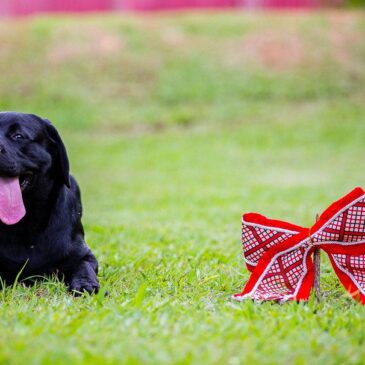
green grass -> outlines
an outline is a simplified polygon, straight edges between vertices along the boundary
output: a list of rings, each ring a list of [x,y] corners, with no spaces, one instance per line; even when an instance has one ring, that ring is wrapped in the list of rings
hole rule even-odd
[[[248,277],[242,258],[240,239],[240,221],[242,212],[254,211],[307,226],[333,201],[357,185],[364,186],[365,126],[365,13],[333,13],[304,14],[200,14],[137,16],[49,17],[0,22],[0,109],[33,112],[50,118],[60,130],[68,148],[73,172],[82,187],[87,241],[100,261],[102,288],[111,294],[76,299],[67,294],[63,284],[51,278],[30,288],[20,285],[0,291],[0,363],[7,364],[241,364],[362,364],[365,355],[364,308],[351,300],[341,286],[323,253],[322,302],[276,304],[233,303],[230,294],[240,291]]]

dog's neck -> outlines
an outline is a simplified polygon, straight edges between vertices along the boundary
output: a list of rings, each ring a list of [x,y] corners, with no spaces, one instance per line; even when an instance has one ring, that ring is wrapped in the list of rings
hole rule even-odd
[[[53,208],[58,200],[63,193],[64,189],[64,185],[60,183],[56,183],[50,184],[40,184],[42,187],[42,189],[37,189],[39,193],[31,195],[31,199],[29,199],[25,193],[24,198],[24,203],[26,211],[25,219],[34,222],[38,222],[40,226],[46,226],[50,218],[49,212],[53,212]]]

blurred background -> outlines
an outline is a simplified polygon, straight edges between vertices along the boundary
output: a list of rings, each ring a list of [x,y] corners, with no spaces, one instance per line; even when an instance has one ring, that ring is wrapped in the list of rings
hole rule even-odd
[[[177,9],[212,8],[241,9],[292,8],[314,8],[322,6],[328,6],[359,5],[363,4],[363,0],[88,0],[9,0],[2,0],[0,7],[0,14],[13,15],[30,14],[40,12],[74,12],[103,11],[134,10],[148,11],[148,10]]]
[[[30,112],[49,118],[59,129],[69,149],[72,170],[83,187],[86,224],[92,227],[108,227],[132,230],[143,219],[158,230],[166,223],[166,229],[178,230],[184,237],[190,231],[192,236],[214,224],[218,237],[225,223],[232,229],[232,254],[240,251],[235,241],[239,236],[239,216],[246,210],[257,210],[293,221],[293,205],[298,224],[310,224],[324,204],[364,181],[361,156],[365,154],[365,17],[363,4],[351,1],[287,0],[34,0],[0,0],[0,109]]]

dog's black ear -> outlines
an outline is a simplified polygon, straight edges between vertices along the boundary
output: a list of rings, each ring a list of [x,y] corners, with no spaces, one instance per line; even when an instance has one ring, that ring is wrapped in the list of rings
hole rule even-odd
[[[46,126],[47,132],[49,136],[51,142],[54,146],[57,155],[56,157],[58,165],[61,173],[62,179],[65,185],[70,189],[70,173],[69,160],[67,154],[66,149],[62,140],[56,128],[52,124],[48,119],[44,119]]]

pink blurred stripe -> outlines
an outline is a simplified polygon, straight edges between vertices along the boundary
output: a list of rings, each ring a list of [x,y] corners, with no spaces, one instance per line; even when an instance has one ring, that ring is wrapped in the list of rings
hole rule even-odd
[[[25,15],[40,12],[79,12],[102,11],[106,11],[113,10],[113,0],[30,0],[0,0],[0,13],[4,14]]]
[[[174,9],[195,8],[304,8],[319,7],[321,0],[0,0],[0,15],[26,15],[41,12],[79,12],[102,11],[125,10],[143,11],[154,10]]]
[[[321,0],[240,0],[240,6],[243,8],[279,8],[277,9],[289,8],[293,9],[298,8],[315,8],[321,6]]]
[[[236,6],[237,1],[233,0],[124,0],[120,7],[121,9],[140,10],[152,10],[171,9],[194,8],[227,8]]]

